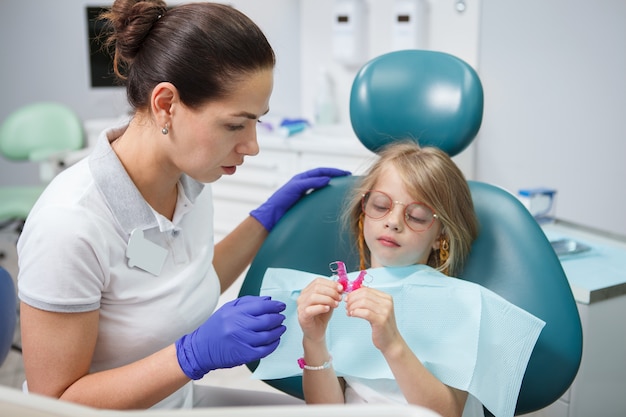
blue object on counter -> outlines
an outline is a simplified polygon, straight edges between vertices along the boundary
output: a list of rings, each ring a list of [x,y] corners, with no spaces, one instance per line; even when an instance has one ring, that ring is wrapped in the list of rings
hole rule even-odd
[[[555,204],[556,189],[541,187],[539,188],[518,189],[518,194],[522,202],[527,208],[536,220],[540,223],[550,222],[555,219]]]
[[[310,124],[308,120],[302,118],[298,118],[292,119],[286,118],[281,121],[280,126],[283,127],[283,126],[298,125],[304,124],[307,126],[311,125]]]
[[[281,124],[281,127],[278,128],[277,133],[281,136],[285,137],[289,137],[301,132],[307,128],[308,124],[305,122],[301,122],[297,123]]]

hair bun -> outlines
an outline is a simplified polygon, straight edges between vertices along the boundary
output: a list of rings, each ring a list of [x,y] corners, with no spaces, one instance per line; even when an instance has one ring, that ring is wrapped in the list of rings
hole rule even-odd
[[[149,33],[153,26],[165,13],[167,9],[166,3],[161,0],[116,0],[109,11],[103,14],[102,18],[108,20],[113,30],[113,35],[109,38],[107,43],[115,48],[115,55],[116,67],[120,64],[120,60],[124,62],[132,62],[141,48],[144,40]]]

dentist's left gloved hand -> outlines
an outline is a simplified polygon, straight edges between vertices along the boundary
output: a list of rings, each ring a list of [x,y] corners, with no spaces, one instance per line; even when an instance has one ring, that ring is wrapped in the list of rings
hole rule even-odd
[[[195,380],[202,378],[205,374],[212,370],[232,367],[245,364],[262,358],[273,352],[279,344],[281,335],[286,331],[286,327],[282,324],[285,318],[281,313],[286,307],[283,302],[273,300],[266,296],[243,296],[227,303],[217,310],[199,327],[194,331],[178,339],[175,344],[178,361],[181,368],[188,377]]]
[[[264,203],[249,214],[256,219],[264,226],[266,230],[271,231],[275,225],[287,211],[292,206],[303,196],[310,190],[321,188],[327,185],[333,177],[350,175],[351,172],[333,168],[316,168],[296,175],[278,190]]]

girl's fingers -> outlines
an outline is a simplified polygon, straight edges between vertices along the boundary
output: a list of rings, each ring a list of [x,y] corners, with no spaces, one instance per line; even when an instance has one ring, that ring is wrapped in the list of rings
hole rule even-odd
[[[311,304],[317,302],[321,302],[327,304],[331,303],[320,301],[327,298],[337,302],[341,301],[341,285],[328,279],[318,278],[313,281],[303,289],[298,299],[298,304],[303,303]]]
[[[328,279],[322,278],[317,278],[310,283],[304,288],[302,292],[306,292],[323,293],[328,295],[332,294],[336,294],[340,292],[342,288],[340,284],[334,281]]]
[[[393,315],[393,301],[392,297],[385,293],[370,289],[362,289],[349,294],[345,299],[346,303],[346,308],[348,315],[365,319],[373,324],[381,324],[389,320]]]
[[[302,310],[302,316],[300,316],[304,319],[309,319],[322,314],[328,313],[331,308],[329,307],[331,306],[318,304],[319,305],[312,305],[307,307]]]

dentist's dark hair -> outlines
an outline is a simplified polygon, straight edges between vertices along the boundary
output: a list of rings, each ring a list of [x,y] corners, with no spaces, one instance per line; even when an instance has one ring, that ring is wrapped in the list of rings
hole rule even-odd
[[[274,52],[260,28],[244,14],[229,6],[215,3],[193,3],[168,8],[163,0],[116,0],[109,10],[99,16],[106,22],[111,32],[105,44],[113,54],[114,71],[119,81],[126,86],[128,101],[134,110],[148,108],[151,91],[159,82],[170,82],[178,89],[182,102],[188,107],[197,108],[207,102],[227,96],[233,84],[245,76],[258,71],[273,68],[275,64]]]

